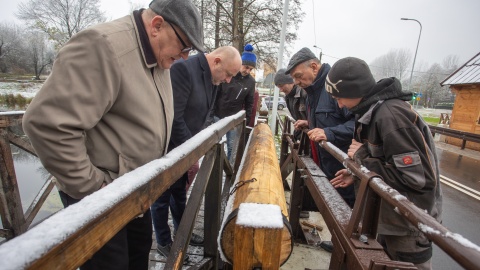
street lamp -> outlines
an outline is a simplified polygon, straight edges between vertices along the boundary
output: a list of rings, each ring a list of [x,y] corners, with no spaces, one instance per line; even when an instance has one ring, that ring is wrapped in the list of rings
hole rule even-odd
[[[415,64],[416,58],[417,53],[420,39],[422,30],[422,26],[420,22],[419,21],[415,19],[405,18],[401,18],[401,20],[407,20],[416,21],[420,26],[420,30],[418,39],[417,44],[417,45],[413,62],[411,73],[409,84],[409,89],[411,92],[412,84],[411,86],[412,82],[413,72]]]
[[[320,49],[319,60],[321,64],[322,54],[322,49],[319,47],[315,45],[312,46],[315,48]]]

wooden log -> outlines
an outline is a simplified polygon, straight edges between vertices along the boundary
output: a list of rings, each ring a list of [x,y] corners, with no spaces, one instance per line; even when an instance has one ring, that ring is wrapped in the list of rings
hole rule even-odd
[[[288,260],[293,248],[293,240],[290,225],[288,221],[288,213],[278,160],[275,149],[274,139],[269,127],[267,124],[259,123],[253,130],[234,185],[231,190],[231,194],[225,210],[225,216],[220,235],[219,242],[223,259],[232,264],[234,261],[234,254],[236,252],[234,245],[237,237],[241,237],[245,241],[240,251],[245,250],[244,244],[249,244],[251,249],[269,246],[263,243],[265,231],[261,233],[257,228],[254,235],[251,229],[236,229],[236,222],[240,204],[247,203],[265,204],[276,205],[280,208],[283,222],[283,227],[281,230],[281,245],[279,255],[280,266]],[[261,254],[272,256],[272,249],[263,251],[256,250],[256,255]],[[256,257],[252,259],[253,265],[262,265],[261,258]],[[244,239],[249,235],[252,235],[249,239]]]

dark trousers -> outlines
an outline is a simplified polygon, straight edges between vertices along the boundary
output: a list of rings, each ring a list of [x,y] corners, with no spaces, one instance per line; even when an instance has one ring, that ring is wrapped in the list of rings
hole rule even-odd
[[[148,210],[143,216],[132,220],[87,261],[79,268],[82,270],[102,270],[106,269],[117,270],[121,269],[124,270],[148,269],[149,259],[149,255],[152,244],[152,224],[150,210]],[[71,197],[62,191],[59,191],[60,197],[65,208],[80,201]]]
[[[172,242],[171,231],[168,222],[169,207],[171,212],[175,231],[177,229],[181,220],[186,204],[186,185],[188,178],[188,173],[186,173],[179,179],[156,200],[151,206],[152,218],[157,242],[159,245],[164,246]]]

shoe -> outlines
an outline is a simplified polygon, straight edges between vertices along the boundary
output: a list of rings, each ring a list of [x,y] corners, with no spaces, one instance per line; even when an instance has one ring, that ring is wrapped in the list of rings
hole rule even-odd
[[[333,251],[333,243],[330,241],[322,241],[319,246],[323,248],[326,251],[332,253]]]
[[[159,245],[161,244],[157,244],[157,251],[158,253],[166,258],[168,258],[171,248],[172,243],[170,243],[164,246]],[[184,262],[187,262],[189,259],[189,255],[187,254],[185,254],[184,258]]]
[[[201,236],[194,233],[192,233],[191,238],[189,244],[193,246],[202,246],[204,242],[203,236],[202,238]]]
[[[301,211],[300,214],[300,218],[309,218],[309,212],[307,211]]]

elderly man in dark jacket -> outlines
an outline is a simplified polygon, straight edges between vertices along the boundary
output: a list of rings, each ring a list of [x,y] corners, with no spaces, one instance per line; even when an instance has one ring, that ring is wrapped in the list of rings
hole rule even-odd
[[[381,175],[384,181],[406,197],[418,207],[441,222],[442,204],[442,193],[440,185],[438,164],[434,142],[428,126],[406,101],[411,100],[412,93],[403,91],[399,80],[395,78],[385,78],[376,83],[367,64],[363,60],[352,57],[347,57],[336,62],[328,75],[327,82],[327,90],[338,102],[339,107],[347,108],[358,117],[355,124],[355,137],[348,151],[348,155],[357,163]],[[386,250],[392,259],[413,263],[419,269],[431,269],[432,244],[423,233],[396,212],[394,208],[382,200],[379,217],[378,232],[384,238]],[[337,173],[337,177],[330,182],[336,187],[343,187],[352,184],[354,177],[344,169]]]
[[[327,140],[346,153],[353,137],[354,117],[346,108],[342,109],[338,107],[336,101],[325,91],[325,79],[330,68],[328,64],[321,64],[311,50],[307,48],[303,48],[291,57],[285,74],[290,74],[294,80],[295,84],[306,90],[308,96],[307,103],[308,121],[296,121],[295,126],[296,130],[305,127],[311,128],[308,134],[311,141],[318,142],[322,140]],[[313,142],[313,149],[312,154],[315,160],[328,179],[333,179],[337,171],[344,168],[342,163],[317,144]],[[354,187],[338,188],[337,190],[350,207],[353,207],[355,200]]]
[[[274,80],[275,85],[279,88],[279,90],[285,94],[285,98],[287,105],[287,107],[292,117],[296,120],[307,120],[307,108],[306,104],[307,94],[304,89],[294,84],[293,78],[289,75],[285,74],[286,69],[279,69],[275,75]],[[299,139],[302,132],[301,130],[295,130],[294,137],[297,141]]]
[[[217,85],[224,82],[230,82],[233,76],[239,72],[242,63],[238,49],[229,46],[219,48],[208,54],[200,53],[187,59],[175,62],[171,69],[171,76],[174,104],[174,118],[171,137],[168,149],[170,151],[195,135],[212,122],[211,115],[215,100]],[[188,179],[187,171],[181,178],[161,195],[154,203],[151,208],[152,217],[157,241],[157,251],[168,258],[172,242],[171,234],[168,222],[168,212],[170,207],[175,231],[177,229],[186,206],[186,186]],[[192,234],[190,245],[201,245],[204,241],[200,235]]]

